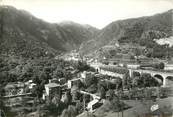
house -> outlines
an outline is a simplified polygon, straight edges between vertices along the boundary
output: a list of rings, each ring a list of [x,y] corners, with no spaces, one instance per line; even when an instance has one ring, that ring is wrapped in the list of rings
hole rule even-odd
[[[87,73],[85,72],[87,71],[85,71],[81,73],[81,77],[84,78],[86,78]]]
[[[5,96],[9,96],[16,95],[24,93],[25,84],[20,82],[16,82],[18,83],[8,83],[4,88],[5,92]]]
[[[47,96],[51,96],[53,94],[60,94],[61,90],[61,86],[59,84],[55,83],[49,83],[45,85],[45,93]]]
[[[63,59],[67,61],[81,61],[82,60],[80,54],[75,50],[74,50],[69,53],[65,55],[64,55]]]
[[[87,108],[90,112],[92,112],[100,106],[101,106],[101,102],[100,104],[98,99],[95,99],[93,100],[92,101],[88,103]]]
[[[91,78],[95,73],[93,72],[89,72],[85,71],[81,73],[81,78],[85,78],[83,79],[87,78]]]
[[[33,89],[36,85],[35,83],[30,83],[32,84],[29,84],[28,88],[29,86],[29,89]]]
[[[74,78],[76,79],[68,80],[67,85],[68,88],[72,88],[72,86],[76,83],[82,79],[80,78]]]
[[[33,89],[34,87],[35,86],[36,86],[35,82],[34,84],[32,80],[28,80],[30,81],[25,82],[25,84],[29,89]]]

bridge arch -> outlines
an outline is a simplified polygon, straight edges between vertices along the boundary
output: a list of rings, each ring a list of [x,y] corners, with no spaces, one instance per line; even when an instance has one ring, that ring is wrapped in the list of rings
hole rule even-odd
[[[163,85],[164,80],[163,76],[159,74],[155,74],[154,77],[154,79],[155,77],[157,81],[162,85]]]

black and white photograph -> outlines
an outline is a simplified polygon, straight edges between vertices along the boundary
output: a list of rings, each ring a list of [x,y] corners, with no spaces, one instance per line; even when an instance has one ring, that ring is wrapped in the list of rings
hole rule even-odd
[[[173,0],[0,0],[0,117],[173,117]]]

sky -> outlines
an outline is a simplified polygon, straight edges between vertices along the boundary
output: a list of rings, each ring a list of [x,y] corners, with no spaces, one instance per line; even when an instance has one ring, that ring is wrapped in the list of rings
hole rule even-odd
[[[170,9],[173,9],[173,0],[3,0],[3,4],[8,5],[14,6],[18,9],[22,9],[28,11],[35,16],[44,20],[48,22],[54,23],[58,23],[64,21],[71,21],[76,22],[82,24],[88,24],[96,27],[101,29],[110,23],[114,21],[119,20],[144,16],[149,16],[158,13],[164,12]]]

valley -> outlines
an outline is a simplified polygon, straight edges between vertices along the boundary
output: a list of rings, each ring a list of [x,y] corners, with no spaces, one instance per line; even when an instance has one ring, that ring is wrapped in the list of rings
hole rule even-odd
[[[102,29],[98,29],[87,24],[80,24],[70,21],[58,23],[49,23],[41,19],[37,18],[28,12],[23,10],[19,10],[11,6],[0,6],[0,77],[0,117],[89,117],[172,117],[173,107],[172,103],[173,97],[173,61],[172,30],[172,9],[168,11],[150,16],[114,21]]]

